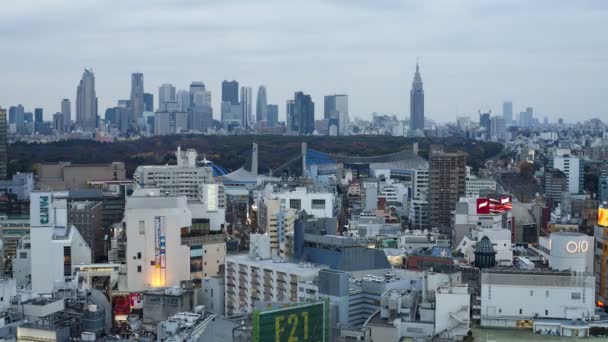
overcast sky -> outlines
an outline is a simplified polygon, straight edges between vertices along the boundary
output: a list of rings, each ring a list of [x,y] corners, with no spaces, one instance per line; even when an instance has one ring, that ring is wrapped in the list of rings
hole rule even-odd
[[[425,92],[426,116],[437,121],[449,121],[462,114],[476,116],[478,109],[490,109],[501,114],[503,100],[512,100],[516,114],[527,106],[535,107],[535,114],[555,119],[560,116],[569,121],[593,117],[608,118],[608,1],[510,0],[475,1],[321,0],[290,1],[282,0],[23,0],[15,1],[1,0],[0,8],[0,107],[21,103],[29,110],[42,106],[48,119],[60,108],[60,99],[68,97],[75,103],[76,88],[85,66],[95,72],[100,115],[118,100],[130,97],[130,72],[144,72],[146,92],[154,93],[156,106],[159,84],[172,83],[179,89],[186,89],[191,81],[203,81],[212,92],[215,119],[219,118],[222,80],[233,79],[253,88],[254,99],[258,85],[266,84],[269,103],[278,103],[281,121],[285,114],[285,101],[300,90],[312,95],[316,105],[316,118],[322,117],[323,94],[348,93],[351,117],[370,118],[372,112],[396,114],[401,117],[409,116],[409,92],[417,58],[420,62]]]

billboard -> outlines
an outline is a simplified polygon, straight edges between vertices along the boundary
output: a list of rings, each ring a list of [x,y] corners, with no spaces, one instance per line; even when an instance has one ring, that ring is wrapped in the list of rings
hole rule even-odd
[[[601,208],[601,206],[598,210],[598,225],[605,227],[608,227],[608,208]]]
[[[32,227],[49,227],[54,225],[54,211],[52,208],[52,192],[32,192],[30,196],[30,223]]]
[[[218,188],[217,184],[204,184],[203,187],[204,191],[206,195],[207,205],[207,211],[217,211],[218,209]]]
[[[155,226],[155,257],[154,264],[155,270],[154,279],[152,283],[154,287],[160,287],[165,286],[166,274],[166,221],[164,216],[156,216],[154,220]]]
[[[511,196],[505,195],[501,195],[497,196],[493,196],[488,198],[477,198],[477,214],[499,214],[513,210],[512,209],[512,200]]]
[[[254,310],[252,321],[253,327],[253,342],[264,342],[268,341],[279,342],[301,341],[322,342],[329,342],[329,326],[328,301],[310,304],[296,305],[296,306],[265,311]]]

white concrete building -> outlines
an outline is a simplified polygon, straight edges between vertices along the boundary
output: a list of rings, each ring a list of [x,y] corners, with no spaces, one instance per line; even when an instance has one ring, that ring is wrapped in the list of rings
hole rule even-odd
[[[409,213],[408,218],[414,229],[428,229],[430,224],[429,217],[428,192],[429,188],[429,172],[428,168],[414,169],[411,200],[409,204]]]
[[[252,311],[256,304],[260,302],[298,302],[298,288],[299,284],[317,280],[319,271],[326,266],[278,261],[261,258],[269,255],[269,243],[264,244],[262,239],[259,244],[255,244],[249,254],[231,255],[226,257],[226,265],[225,282],[226,286],[225,301],[225,312],[227,316],[253,312]],[[308,294],[313,297],[317,294]]]
[[[568,191],[572,194],[577,194],[582,190],[583,176],[582,168],[583,164],[581,163],[579,158],[571,155],[563,153],[563,151],[558,151],[553,159],[553,167],[560,170],[566,174],[568,181]]]
[[[573,273],[566,271],[510,269],[496,268],[483,270],[481,276],[481,327],[508,328],[531,327],[532,323],[540,322],[544,319],[563,320],[562,324],[567,324],[574,320],[591,320],[594,314],[595,280],[591,274],[583,273]]]
[[[31,269],[32,291],[36,293],[49,293],[57,286],[71,280],[73,266],[91,263],[91,250],[76,228],[67,224],[67,192],[32,192],[30,198],[30,211]]]
[[[190,279],[190,248],[182,243],[182,229],[189,229],[192,223],[192,218],[185,196],[161,196],[160,189],[136,189],[131,196],[127,198],[124,221],[126,225],[127,246],[126,250],[127,272],[127,290],[132,292],[148,290],[153,288],[179,286],[181,281]]]
[[[513,263],[513,253],[511,239],[511,231],[502,227],[502,219],[501,215],[485,215],[483,216],[477,216],[478,220],[477,225],[472,228],[470,232],[465,235],[458,245],[456,249],[462,253],[467,261],[472,264],[475,259],[475,246],[484,237],[488,237],[496,253],[496,264],[499,266],[511,266]]]
[[[480,197],[480,190],[487,190],[496,191],[497,185],[496,180],[492,179],[483,178],[479,178],[473,175],[466,176],[465,187],[465,193],[467,197]]]
[[[165,194],[172,196],[187,196],[188,204],[193,218],[209,219],[211,231],[221,231],[225,221],[225,193],[223,185],[214,181],[212,168],[208,166],[198,166],[197,161],[198,154],[193,148],[183,152],[179,146],[176,153],[177,165],[150,165],[140,166],[135,170],[133,178],[137,188],[158,188]]]
[[[15,256],[12,260],[12,274],[18,288],[22,288],[31,283],[31,269],[32,265],[31,256],[31,241],[29,237],[23,237],[19,242],[17,246]]]
[[[15,279],[11,278],[2,278],[0,281],[0,312],[4,312],[12,306],[12,300],[17,294],[17,290],[16,283]]]
[[[298,211],[303,210],[309,215],[311,215],[317,218],[329,218],[335,216],[336,201],[334,193],[326,191],[318,191],[310,190],[305,187],[298,187],[293,190],[275,193],[271,194],[271,198],[279,199],[282,211],[290,208]]]

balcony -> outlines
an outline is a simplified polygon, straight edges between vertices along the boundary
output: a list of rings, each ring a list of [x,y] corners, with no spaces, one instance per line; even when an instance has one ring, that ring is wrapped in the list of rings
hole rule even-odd
[[[212,234],[214,235],[191,236],[181,236],[181,244],[189,246],[197,246],[209,244],[214,244],[226,242],[226,234]]]

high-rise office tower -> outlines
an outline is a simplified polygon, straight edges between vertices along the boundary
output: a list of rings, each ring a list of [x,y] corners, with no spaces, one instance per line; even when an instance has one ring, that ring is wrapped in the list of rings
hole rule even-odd
[[[505,122],[504,117],[500,116],[493,116],[491,119],[491,130],[490,139],[493,141],[505,140],[506,136],[506,126]]]
[[[266,112],[267,118],[267,126],[269,127],[273,127],[277,125],[278,121],[278,105],[273,104],[269,104],[268,103]]]
[[[293,135],[298,133],[298,123],[295,119],[294,115],[295,109],[295,101],[293,100],[287,100],[286,103],[286,130],[288,134]]]
[[[64,125],[63,121],[63,117],[62,113],[58,112],[53,115],[53,128],[56,132],[60,134],[64,132],[65,125]]]
[[[144,110],[148,112],[153,112],[154,110],[154,98],[153,94],[149,93],[144,93],[143,100],[144,98]]]
[[[11,124],[15,124],[17,128],[23,127],[25,123],[25,118],[24,107],[20,104],[18,105],[9,107],[9,123]]]
[[[461,153],[446,153],[439,151],[431,151],[429,159],[429,206],[431,227],[436,227],[445,232],[449,232],[451,226],[452,214],[460,197],[465,195],[466,189],[466,155]]]
[[[190,99],[190,106],[200,106],[209,104],[211,103],[207,103],[207,93],[205,84],[202,82],[192,82],[189,89]]]
[[[337,126],[339,135],[345,135],[348,124],[348,95],[329,95],[324,97],[324,119],[328,121],[330,126],[335,125]]]
[[[8,130],[7,113],[6,109],[0,108],[0,179],[7,179],[7,157],[8,135]]]
[[[260,85],[257,92],[256,111],[256,120],[257,122],[264,121],[269,121],[268,119],[267,106],[267,95],[265,86],[261,85]]]
[[[68,132],[70,131],[71,123],[71,103],[69,99],[63,99],[61,102],[61,112],[63,116],[63,120],[62,121],[64,125],[63,133],[64,132]]]
[[[222,102],[228,102],[234,105],[238,104],[239,102],[238,89],[239,91],[239,83],[236,81],[226,81],[226,80],[222,82]]]
[[[314,103],[312,100],[310,95],[307,95],[300,91],[294,94],[294,103],[292,113],[292,122],[295,122],[297,126],[294,132],[300,135],[308,135],[313,133],[315,128],[314,125]]]
[[[533,108],[531,107],[527,107],[525,112],[521,112],[520,114],[520,118],[519,123],[521,127],[531,127],[533,122]]]
[[[170,84],[164,84],[159,87],[159,109],[164,111],[167,104],[175,104],[177,103],[176,94],[176,90],[174,86]]]
[[[132,76],[131,94],[130,101],[131,118],[130,123],[133,127],[137,127],[137,120],[143,118],[143,113],[145,109],[144,102],[144,78],[143,73],[133,73]]]
[[[32,123],[34,120],[34,116],[32,112],[24,112],[24,123],[27,124]]]
[[[480,117],[479,122],[480,128],[484,128],[487,138],[490,138],[491,132],[491,116],[490,112],[486,113],[481,113],[480,111],[479,115]]]
[[[412,84],[412,87],[410,93],[410,129],[413,133],[416,130],[424,131],[424,95],[423,84],[420,73],[418,62],[416,65],[416,70]]]
[[[513,105],[511,101],[506,101],[504,102],[503,103],[503,117],[505,124],[507,127],[512,125],[513,117]]]
[[[203,132],[207,132],[211,126],[212,122],[211,92],[206,90],[206,85],[202,82],[192,82],[189,89],[190,97],[190,108],[189,113],[190,129],[193,130]]]
[[[35,108],[34,111],[34,122],[37,123],[42,123],[43,121],[43,109],[41,108]]]
[[[247,128],[251,126],[252,120],[252,88],[243,86],[241,89],[241,98],[242,114],[241,125],[243,128]]]
[[[177,96],[177,102],[178,110],[182,112],[187,112],[189,109],[191,105],[190,100],[190,92],[187,90],[178,90],[177,93],[176,98]]]
[[[76,113],[76,124],[82,129],[86,131],[91,131],[97,129],[98,105],[98,101],[95,89],[95,79],[93,71],[88,69],[85,69],[81,80],[77,88]]]
[[[329,95],[324,97],[324,119],[338,119],[340,115],[336,114],[341,112],[348,113],[348,95],[341,94],[343,95]]]

